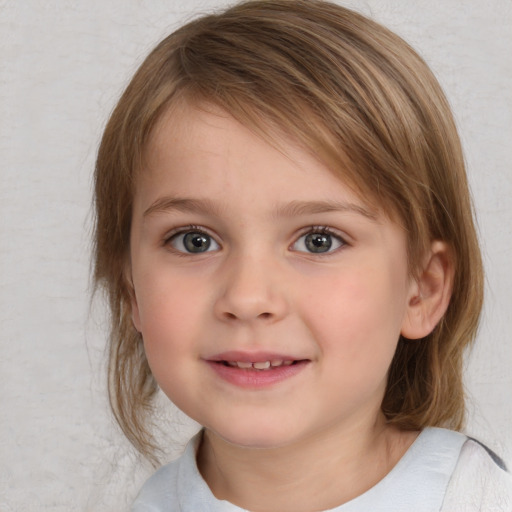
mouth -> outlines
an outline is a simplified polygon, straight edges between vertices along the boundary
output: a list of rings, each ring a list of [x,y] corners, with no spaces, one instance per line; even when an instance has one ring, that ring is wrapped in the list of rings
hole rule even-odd
[[[259,361],[255,362],[241,361],[220,361],[220,364],[230,367],[251,370],[266,371],[285,366],[290,366],[299,362],[299,361],[292,360],[272,359],[274,360]]]
[[[214,373],[226,381],[239,387],[255,389],[274,385],[278,383],[289,379],[302,372],[312,361],[309,359],[301,359],[282,354],[229,352],[211,358],[206,361],[214,371]]]

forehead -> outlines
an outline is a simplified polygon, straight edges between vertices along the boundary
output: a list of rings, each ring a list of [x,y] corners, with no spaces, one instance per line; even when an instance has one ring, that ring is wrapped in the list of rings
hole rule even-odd
[[[299,141],[295,133],[289,134],[286,129],[255,115],[246,122],[236,120],[230,113],[213,103],[181,100],[172,103],[160,117],[153,130],[144,151],[144,163],[137,174],[137,184],[154,179],[157,172],[169,172],[172,167],[175,184],[188,179],[192,173],[205,185],[216,181],[221,189],[252,172],[252,179],[256,179],[261,169],[267,165],[273,165],[272,181],[275,186],[279,186],[283,196],[292,196],[296,190],[295,184],[302,182],[309,187],[318,187],[321,181],[335,187],[342,183],[348,193],[369,211],[393,218],[373,191],[362,188],[347,171],[349,164],[345,155],[329,159],[321,146],[309,147]],[[203,164],[206,159],[211,163],[217,162],[219,166],[226,165],[232,172],[214,173]],[[295,174],[294,180],[290,182],[290,174],[283,171],[292,169]]]
[[[190,197],[208,193],[220,201],[234,193],[244,193],[255,199],[258,193],[270,201],[277,196],[287,201],[301,201],[312,197],[333,203],[342,200],[346,203],[357,204],[374,217],[378,210],[356,194],[340,173],[334,173],[312,152],[301,146],[278,130],[267,125],[268,130],[261,135],[243,125],[222,109],[210,104],[197,105],[181,102],[169,109],[160,119],[153,132],[146,149],[143,167],[138,177],[138,189],[152,189],[154,195],[160,186],[175,194]]]

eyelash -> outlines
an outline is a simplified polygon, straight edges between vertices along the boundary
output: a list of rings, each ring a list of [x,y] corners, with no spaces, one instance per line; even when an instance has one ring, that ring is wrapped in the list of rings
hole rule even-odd
[[[320,251],[316,252],[312,251],[295,250],[299,252],[321,256],[329,255],[348,245],[345,239],[331,228],[327,226],[309,226],[303,229],[300,234],[290,246],[292,248],[299,243],[302,238],[308,235],[328,235],[339,242],[339,246],[334,248],[332,251],[330,246],[325,252]],[[171,242],[181,236],[185,236],[192,233],[205,236],[216,245],[220,246],[213,236],[208,233],[207,230],[196,225],[189,225],[174,230],[163,239],[163,246],[167,246],[171,245],[173,251],[180,256],[185,256],[193,254],[199,254],[212,251],[199,251],[195,253],[173,247]]]
[[[166,234],[163,241],[164,245],[170,241],[176,236],[180,234],[185,234],[189,232],[195,232],[207,235],[209,236],[205,229],[197,225],[191,225],[187,225],[176,228],[172,230]]]

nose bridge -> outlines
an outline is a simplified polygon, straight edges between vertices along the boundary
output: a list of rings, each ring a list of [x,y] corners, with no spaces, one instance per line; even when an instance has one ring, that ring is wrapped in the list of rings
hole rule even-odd
[[[223,271],[223,284],[216,302],[215,308],[217,315],[223,319],[246,321],[257,320],[278,320],[286,314],[287,308],[287,302],[282,272],[277,258],[268,251],[253,251],[247,250],[240,254],[233,254],[232,257],[226,259]]]

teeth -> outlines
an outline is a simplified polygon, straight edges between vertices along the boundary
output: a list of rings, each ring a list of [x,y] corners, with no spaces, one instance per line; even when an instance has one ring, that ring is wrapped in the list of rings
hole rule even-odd
[[[243,369],[249,369],[251,368],[259,370],[267,370],[272,367],[273,368],[283,366],[289,366],[293,364],[293,360],[270,360],[272,361],[249,362],[231,361],[227,361],[228,366],[233,367],[237,367]]]
[[[270,361],[266,361],[264,362],[256,362],[252,364],[255,369],[264,370],[270,368],[271,364],[271,362]]]

